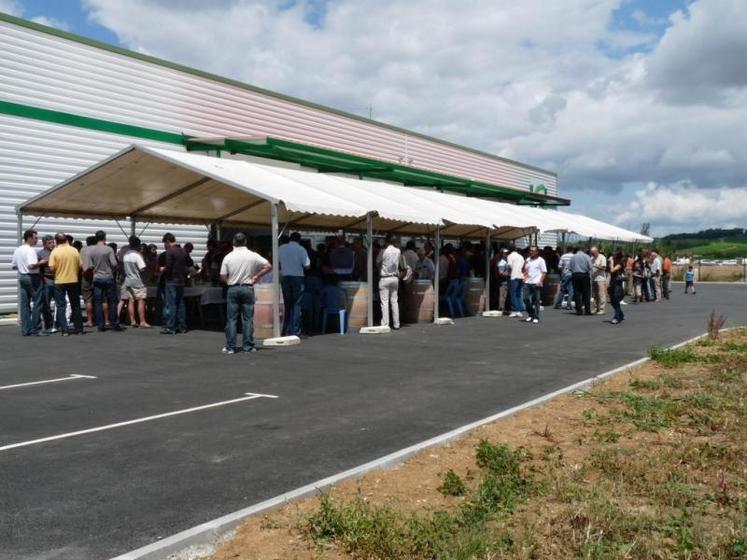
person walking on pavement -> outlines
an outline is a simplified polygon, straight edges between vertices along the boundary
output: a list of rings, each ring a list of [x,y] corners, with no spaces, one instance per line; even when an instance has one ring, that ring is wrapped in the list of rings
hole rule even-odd
[[[610,265],[610,276],[609,289],[610,303],[614,310],[614,315],[611,324],[618,324],[625,319],[621,304],[625,294],[624,281],[625,283],[625,267],[627,262],[621,250],[618,249],[613,256]]]

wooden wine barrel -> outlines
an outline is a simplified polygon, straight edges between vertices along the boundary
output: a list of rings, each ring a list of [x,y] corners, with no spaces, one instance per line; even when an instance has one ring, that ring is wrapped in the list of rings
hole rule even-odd
[[[431,280],[421,280],[417,279],[405,285],[403,322],[410,323],[414,323],[425,322],[429,323],[433,321],[434,301],[434,290]]]
[[[274,336],[273,329],[273,308],[272,304],[273,298],[272,283],[256,284],[254,287],[255,300],[254,315],[254,335],[255,339],[260,339],[271,338]],[[280,326],[282,335],[282,324],[284,316],[284,306],[282,296],[282,290],[280,290]]]
[[[347,293],[347,305],[348,327],[362,327],[367,326],[367,316],[368,296],[369,292],[368,287],[368,283],[364,282],[343,281],[338,283],[338,287]]]
[[[468,315],[477,315],[481,313],[485,310],[485,303],[484,292],[485,284],[483,278],[471,277],[467,279],[468,283],[468,287],[466,299],[466,311]]]
[[[541,290],[541,301],[543,306],[549,306],[553,305],[557,298],[560,287],[560,276],[557,274],[547,274]]]

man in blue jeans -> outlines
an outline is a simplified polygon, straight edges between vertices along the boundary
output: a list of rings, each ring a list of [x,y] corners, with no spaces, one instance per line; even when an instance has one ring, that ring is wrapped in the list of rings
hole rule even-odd
[[[540,322],[541,291],[547,272],[546,262],[543,257],[539,256],[539,248],[531,245],[529,258],[526,260],[524,270],[526,277],[524,285],[524,298],[528,316],[524,321],[536,324]]]
[[[575,248],[571,247],[560,258],[558,266],[561,276],[561,282],[557,298],[553,307],[560,310],[567,294],[567,305],[570,310],[574,304],[574,295],[571,270],[570,265],[576,250]]]
[[[237,351],[236,342],[237,322],[240,314],[242,319],[242,348],[244,352],[255,352],[253,332],[253,319],[255,298],[253,285],[263,276],[272,270],[272,266],[264,257],[246,248],[247,238],[244,233],[236,233],[233,239],[233,250],[223,260],[220,271],[220,279],[227,284],[227,319],[225,331],[226,337],[226,343],[222,350],[223,354],[232,355]]]
[[[83,261],[83,270],[93,271],[93,287],[95,319],[98,331],[103,332],[108,326],[114,331],[122,331],[126,329],[120,325],[117,310],[118,297],[116,285],[114,279],[114,272],[118,264],[113,249],[106,244],[106,233],[100,230],[95,233],[96,245],[87,248]],[[104,316],[103,304],[105,300],[108,304],[108,322]]]
[[[523,272],[524,262],[523,256],[514,248],[508,256],[507,261],[510,272],[510,290],[511,312],[509,317],[516,317],[521,318],[524,307],[522,299]]]
[[[186,308],[184,298],[184,289],[187,277],[187,254],[182,247],[177,244],[175,237],[172,233],[165,233],[162,239],[165,249],[164,265],[161,269],[161,275],[164,280],[165,300],[163,311],[163,327],[161,334],[170,335],[187,332],[186,315]]]
[[[290,235],[289,242],[282,244],[279,248],[278,254],[281,274],[281,284],[285,309],[284,332],[285,336],[301,336],[301,310],[304,292],[304,271],[310,267],[310,260],[306,249],[300,245],[301,236],[297,231]]]
[[[39,267],[47,263],[43,261],[39,261],[37,253],[34,247],[37,243],[38,237],[37,232],[33,230],[26,230],[23,235],[23,243],[14,252],[12,258],[12,268],[17,270],[20,296],[19,303],[19,317],[23,336],[49,334],[39,328],[43,294]]]

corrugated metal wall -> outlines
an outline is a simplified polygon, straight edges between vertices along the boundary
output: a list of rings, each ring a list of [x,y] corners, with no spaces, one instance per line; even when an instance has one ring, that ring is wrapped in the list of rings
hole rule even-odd
[[[394,162],[404,162],[422,168],[526,190],[530,184],[544,183],[551,195],[557,194],[557,179],[553,174],[317,108],[147,62],[0,20],[0,100],[166,131],[194,135],[269,135]],[[157,144],[127,137],[0,114],[0,311],[14,310],[16,297],[15,276],[9,265],[11,251],[16,245],[15,205],[39,193],[131,143]],[[120,243],[125,239],[117,225],[109,222],[42,220],[36,228],[43,234],[61,229],[82,237],[101,227],[112,234],[111,240]],[[168,226],[182,241],[193,240],[201,250],[206,235],[204,227]],[[146,241],[159,240],[166,228],[150,227],[143,236]],[[121,225],[129,233],[128,224]]]
[[[153,128],[195,135],[270,135],[395,162],[405,161],[415,166],[525,190],[531,184],[544,183],[550,194],[557,194],[557,178],[552,174],[375,124],[149,63],[4,22],[0,22],[0,77],[0,99]]]
[[[17,245],[17,223],[14,206],[79,172],[132,143],[134,139],[121,136],[79,129],[31,120],[0,115],[0,312],[16,310],[16,273],[10,267],[11,254]],[[125,238],[116,222],[92,220],[61,220],[43,219],[34,227],[41,235],[63,231],[83,240],[100,228],[108,232],[108,240],[121,244],[125,242]],[[149,225],[141,237],[146,243],[157,243],[161,249],[161,237],[166,230],[172,231],[182,242],[192,241],[199,250],[203,249],[207,234],[205,226],[166,226]],[[24,228],[30,228],[35,221],[35,217],[24,217]],[[150,142],[145,143],[149,145],[172,148],[176,146]],[[130,222],[121,222],[122,227],[129,236]],[[146,224],[137,226],[138,233]]]

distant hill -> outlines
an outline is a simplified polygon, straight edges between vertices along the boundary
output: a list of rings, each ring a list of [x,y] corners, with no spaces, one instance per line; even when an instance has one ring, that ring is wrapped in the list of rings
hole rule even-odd
[[[727,259],[747,256],[747,231],[743,228],[734,228],[732,229],[709,229],[693,233],[683,233],[671,234],[657,239],[655,243],[660,250],[666,253],[673,253],[680,255],[695,256],[708,259]]]

